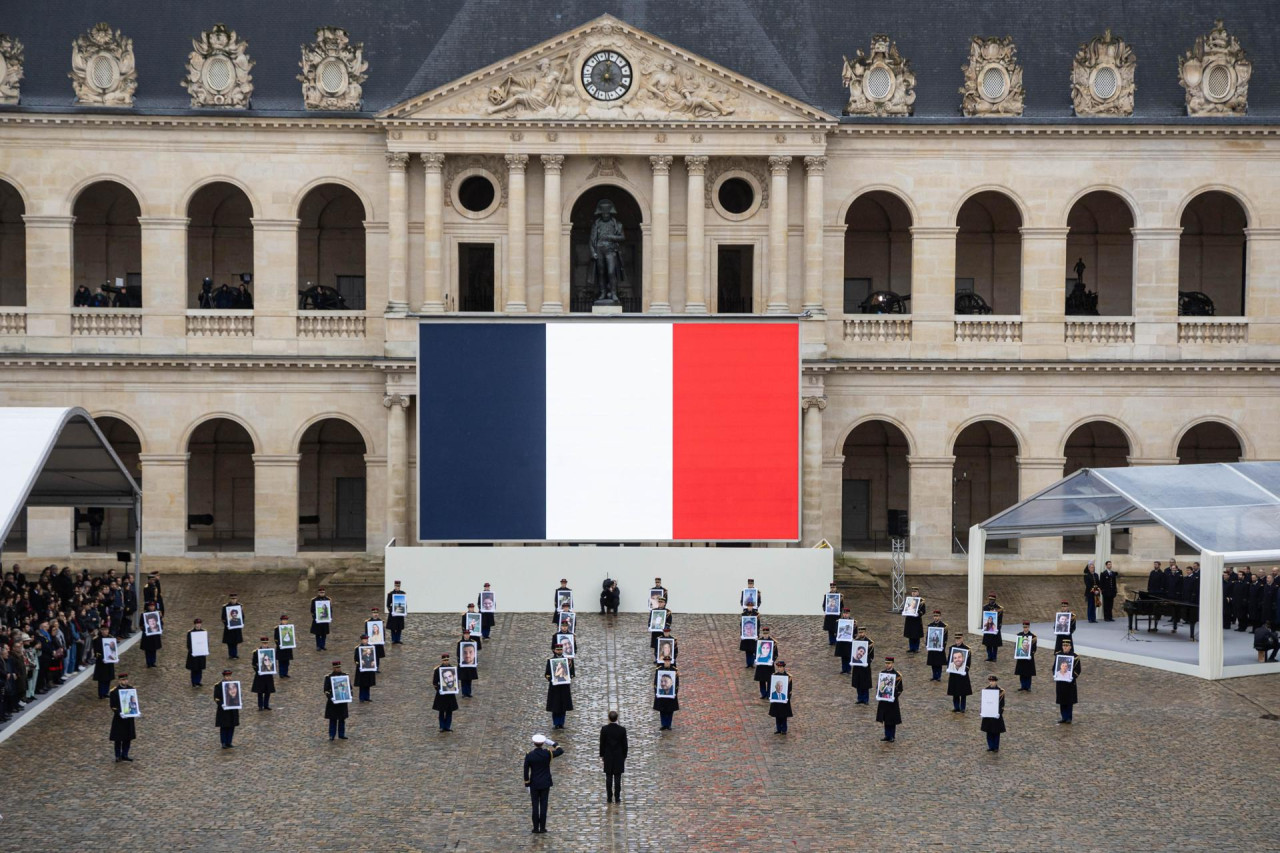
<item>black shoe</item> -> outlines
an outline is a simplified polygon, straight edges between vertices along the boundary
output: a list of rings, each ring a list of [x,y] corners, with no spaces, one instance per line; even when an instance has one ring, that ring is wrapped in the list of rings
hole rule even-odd
[[[343,735],[338,735],[339,739],[343,739],[344,740],[348,739],[347,736]]]
[[[133,760],[135,760],[130,757],[124,756],[119,760],[129,762],[133,762]]]

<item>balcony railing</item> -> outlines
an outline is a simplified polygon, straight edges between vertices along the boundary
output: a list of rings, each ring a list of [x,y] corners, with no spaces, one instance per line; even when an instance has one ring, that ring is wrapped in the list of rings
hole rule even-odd
[[[843,337],[844,341],[863,342],[887,342],[910,341],[911,337],[912,321],[910,316],[873,315],[861,317],[847,318],[843,321]]]
[[[1134,321],[1130,319],[1068,319],[1065,324],[1065,343],[1104,344],[1125,344],[1134,342]]]
[[[366,321],[362,313],[330,311],[298,311],[296,331],[299,338],[340,338],[353,339],[364,338],[366,334]]]
[[[94,308],[90,309],[73,309],[71,317],[72,321],[72,334],[78,336],[140,336],[142,332],[142,309],[134,308]]]
[[[186,334],[190,337],[252,337],[254,330],[253,310],[189,310],[186,315]]]
[[[1020,343],[1022,339],[1022,317],[999,317],[987,315],[955,316],[955,330],[954,339],[958,342],[1007,343]]]
[[[1199,318],[1180,318],[1178,324],[1178,343],[1183,344],[1229,344],[1248,343],[1248,322],[1240,319]]]
[[[26,308],[2,307],[0,311],[0,335],[26,335]]]

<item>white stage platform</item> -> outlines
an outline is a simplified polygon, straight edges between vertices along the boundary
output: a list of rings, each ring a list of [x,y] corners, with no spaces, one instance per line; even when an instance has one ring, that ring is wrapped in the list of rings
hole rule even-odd
[[[1086,658],[1092,657],[1147,666],[1193,675],[1198,674],[1200,647],[1200,632],[1197,624],[1197,641],[1191,641],[1186,623],[1180,623],[1177,633],[1170,632],[1171,623],[1166,619],[1161,619],[1159,632],[1148,633],[1145,618],[1131,634],[1131,639],[1126,639],[1127,620],[1118,613],[1115,621],[1091,623],[1078,619],[1073,641],[1078,652]],[[1224,661],[1224,678],[1280,672],[1280,662],[1258,664],[1256,652],[1253,648],[1253,633],[1224,630],[1223,635]],[[1052,622],[1032,623],[1031,629],[1039,639],[1038,657],[1043,657],[1047,648],[1051,654],[1054,642]],[[1006,629],[1002,632],[1007,643],[1011,642],[1018,632]]]

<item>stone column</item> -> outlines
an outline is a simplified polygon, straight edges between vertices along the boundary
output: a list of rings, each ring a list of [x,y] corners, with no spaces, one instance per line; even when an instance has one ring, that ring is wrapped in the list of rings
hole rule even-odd
[[[827,539],[838,553],[843,549],[843,521],[842,517],[844,462],[844,456],[825,456],[822,460],[822,537]]]
[[[142,529],[144,553],[148,556],[180,557],[186,552],[187,472],[189,452],[170,454],[139,454],[143,495]]]
[[[911,289],[912,341],[916,344],[951,345],[954,341],[954,306],[956,238],[959,228],[952,226],[934,227],[914,226],[909,229],[912,240],[912,280]]]
[[[506,154],[505,158],[508,168],[508,245],[506,298],[502,310],[508,313],[527,313],[526,290],[526,192],[525,177],[528,155],[522,154]]]
[[[25,236],[27,329],[27,337],[69,337],[71,330],[71,310],[73,298],[74,263],[73,254],[74,217],[24,215]]]
[[[1066,457],[1046,457],[1040,458],[1017,456],[1019,484],[1018,494],[1021,501],[1041,491],[1062,478],[1066,462]],[[1057,561],[1062,559],[1062,538],[1058,536],[1021,539],[1019,545],[1019,557],[1025,560],[1046,560]]]
[[[803,421],[802,426],[802,547],[809,547],[817,543],[822,537],[823,515],[823,490],[822,413],[827,405],[827,398],[823,396],[807,396],[802,398]]]
[[[953,560],[952,548],[953,490],[952,480],[955,456],[927,457],[909,455],[909,501],[910,551],[914,558],[941,561]],[[964,530],[958,534],[964,539]]]
[[[408,227],[407,168],[410,154],[406,152],[386,152],[385,156],[388,170],[388,299],[386,313],[406,313],[408,309],[407,290]]]
[[[256,454],[252,456],[254,467],[254,553],[258,556],[296,556],[298,523],[298,465],[300,454]]]
[[[386,513],[384,504],[387,494],[387,460],[385,456],[365,453],[364,457],[366,482],[366,553],[372,555],[381,555],[386,542],[384,538]]]
[[[408,545],[406,501],[408,457],[407,430],[407,410],[410,404],[410,397],[399,394],[389,394],[383,397],[383,404],[387,411],[387,439],[385,509],[386,528],[383,537],[383,544],[394,538],[399,546]]]
[[[1140,346],[1177,346],[1179,256],[1181,227],[1169,228],[1130,229],[1133,235],[1135,343]],[[1158,357],[1156,353],[1149,353],[1149,357]]]
[[[557,154],[543,154],[541,158],[544,175],[543,202],[543,230],[542,234],[543,256],[543,299],[541,313],[563,313],[565,309],[561,297],[562,282],[560,246],[561,221],[561,178],[564,156]]]
[[[814,319],[826,319],[826,314],[823,302],[824,253],[824,185],[827,160],[826,156],[805,156],[804,161],[806,172],[804,229],[804,288],[802,308],[811,314]]]
[[[669,176],[673,157],[669,155],[654,155],[649,157],[653,174],[652,272],[651,277],[652,291],[649,312],[668,315],[671,311],[670,298],[670,205]]]
[[[788,235],[788,177],[792,158],[788,155],[768,157],[771,176],[769,227],[768,233],[770,262],[766,314],[783,314],[789,312],[787,285],[788,261],[787,247]]]
[[[1249,323],[1249,343],[1253,345],[1280,345],[1280,228],[1245,228],[1247,243],[1246,297],[1245,312]]]
[[[254,352],[275,353],[288,352],[296,342],[296,316],[298,293],[303,284],[298,279],[298,219],[265,220],[256,218],[251,220],[254,232],[253,246],[255,287],[254,294]]]
[[[1024,357],[1062,357],[1064,343],[1066,287],[1065,283],[1067,227],[1024,227],[1020,229],[1022,239],[1021,254],[1021,314],[1023,318],[1022,340]]]
[[[683,157],[687,173],[686,269],[686,314],[708,314],[705,287],[705,209],[704,192],[705,172],[709,158],[699,155]]]
[[[143,317],[143,349],[149,353],[179,353],[185,349],[187,294],[187,234],[188,218],[140,217]]]
[[[439,313],[444,311],[443,292],[443,255],[444,249],[443,226],[443,182],[442,175],[445,159],[445,154],[429,152],[420,154],[424,169],[424,291],[420,309],[426,313]]]

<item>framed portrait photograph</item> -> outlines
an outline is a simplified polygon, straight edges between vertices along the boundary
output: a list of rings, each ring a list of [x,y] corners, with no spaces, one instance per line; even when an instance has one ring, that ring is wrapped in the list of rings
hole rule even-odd
[[[331,601],[314,601],[314,621],[319,624],[326,624],[332,621]]]
[[[464,641],[459,644],[458,655],[459,653],[459,667],[477,668],[477,643]]]
[[[842,594],[838,593],[826,593],[824,596],[824,614],[829,615],[838,615],[841,611]]]
[[[837,642],[848,642],[853,640],[855,629],[855,620],[849,619],[838,619],[836,626],[836,638]]]
[[[921,597],[909,596],[904,601],[903,609],[901,615],[905,617],[914,617],[919,615],[919,610],[921,602]]]
[[[561,633],[574,634],[576,626],[576,613],[572,612],[560,612],[558,630]]]
[[[1015,660],[1028,660],[1032,659],[1032,638],[1029,636],[1017,636],[1015,640],[1014,656]]]
[[[280,644],[280,649],[292,649],[296,648],[296,632],[295,627],[291,624],[283,624],[279,626]]]
[[[789,676],[785,675],[773,675],[770,680],[769,699],[771,703],[784,703],[789,702]]]
[[[258,665],[257,674],[262,675],[273,675],[277,672],[276,649],[257,649],[257,659]]]
[[[221,681],[223,710],[240,710],[242,707],[242,698],[241,683],[238,681]]]
[[[896,673],[888,672],[882,672],[878,674],[876,689],[876,697],[878,701],[895,701],[896,677]]]
[[[1074,675],[1074,655],[1059,654],[1055,656],[1054,675],[1054,681],[1072,682]]]
[[[190,632],[191,648],[191,655],[194,657],[207,657],[209,653],[209,647],[208,632],[203,630]]]
[[[474,635],[479,635],[481,632],[481,623],[482,621],[480,613],[468,612],[464,614],[464,628]]]
[[[999,688],[985,688],[981,690],[981,718],[997,718],[1000,716],[999,707]]]
[[[145,636],[154,636],[163,634],[161,615],[158,611],[143,612],[143,631]]]
[[[331,701],[336,704],[347,704],[352,702],[352,693],[349,675],[339,675],[337,676],[330,676],[330,685],[332,698]]]
[[[566,589],[561,589],[557,588],[555,592],[555,604],[557,611],[566,603],[568,603],[571,611],[574,609],[572,590]]]
[[[1071,615],[1070,611],[1056,612],[1054,622],[1054,631],[1055,635],[1071,635]]]
[[[741,616],[741,626],[740,639],[756,639],[758,635],[758,616]]]
[[[485,612],[492,613],[496,612],[496,600],[495,593],[491,591],[482,591],[479,596],[480,602],[480,611]]]
[[[967,675],[969,660],[970,650],[953,646],[949,651],[948,664],[946,671],[948,674]]]
[[[571,676],[568,658],[561,657],[551,659],[551,683],[554,686],[567,685],[571,684]]]
[[[931,626],[926,628],[926,651],[942,651],[944,647],[946,628],[939,626]]]
[[[576,650],[575,635],[571,634],[567,634],[557,633],[555,642],[561,645],[563,656],[571,659],[576,658]]]
[[[773,640],[767,639],[757,641],[755,664],[757,666],[772,666],[774,659],[774,654],[775,644]]]
[[[658,608],[660,600],[665,596],[664,590],[661,588],[652,588],[649,592],[649,602],[648,609],[652,611]]]
[[[393,593],[391,599],[391,606],[390,611],[392,616],[407,616],[407,594],[403,593]]]
[[[655,691],[655,698],[676,698],[677,674],[674,670],[664,670],[657,671],[657,679]]]
[[[655,663],[662,663],[664,658],[669,656],[674,663],[676,656],[676,643],[674,638],[669,638],[659,637],[656,642],[656,646]]]
[[[745,588],[741,590],[740,603],[743,608],[754,608],[759,606],[759,590],[755,588]]]
[[[102,659],[104,663],[114,664],[119,662],[118,655],[118,647],[116,638],[103,638],[103,642]]]
[[[460,685],[457,667],[439,667],[439,692],[443,695],[457,695],[460,691]]]
[[[659,633],[664,629],[668,612],[666,609],[656,609],[649,612],[649,623],[648,630],[652,633]]]
[[[850,658],[850,662],[851,666],[860,667],[865,667],[869,666],[869,659],[870,655],[869,651],[870,641],[866,640],[854,640],[851,645]]]
[[[385,628],[383,620],[370,620],[365,622],[365,631],[368,635],[370,645],[385,645]]]
[[[998,611],[983,611],[982,616],[982,633],[985,635],[993,635],[999,633],[999,615]]]
[[[376,650],[374,647],[367,645],[362,645],[358,647],[359,651],[359,656],[358,663],[360,672],[376,672],[378,668]]]
[[[242,605],[225,605],[226,621],[226,625],[228,629],[232,629],[243,628],[243,616]]]
[[[121,688],[118,693],[120,705],[120,717],[127,719],[140,717],[140,712],[138,702],[138,691],[134,688]]]

